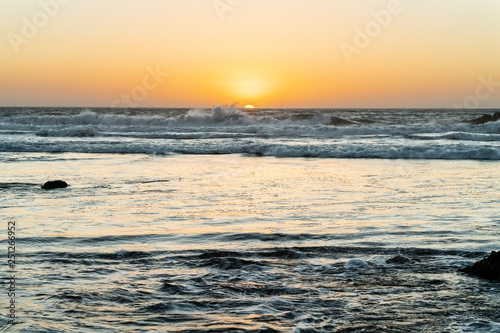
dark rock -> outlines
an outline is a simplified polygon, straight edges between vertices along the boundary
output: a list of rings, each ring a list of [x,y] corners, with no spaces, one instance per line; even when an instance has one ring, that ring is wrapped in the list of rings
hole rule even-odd
[[[65,181],[59,180],[55,180],[57,181],[49,181],[45,183],[42,187],[42,189],[48,190],[60,188],[64,188],[68,187],[68,185]]]
[[[482,117],[474,119],[469,121],[471,124],[475,124],[479,125],[480,124],[484,124],[488,122],[491,122],[493,118],[491,115],[486,115],[486,114],[482,116]]]
[[[470,266],[460,269],[460,271],[468,274],[490,280],[500,281],[500,251],[497,252],[493,251],[489,257],[477,262]]]
[[[479,118],[473,119],[469,121],[469,123],[478,125],[483,124],[490,122],[497,121],[500,119],[500,112],[496,112],[493,116],[491,115],[486,114]]]
[[[445,282],[447,281],[436,279],[432,279],[434,280],[430,280],[426,281],[427,284],[434,285],[439,285],[447,283]]]
[[[385,261],[388,263],[391,264],[406,264],[411,262],[412,260],[406,257],[399,255],[396,256]]]

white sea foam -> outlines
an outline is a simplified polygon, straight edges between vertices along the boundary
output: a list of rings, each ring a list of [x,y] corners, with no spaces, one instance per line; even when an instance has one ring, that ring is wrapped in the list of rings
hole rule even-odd
[[[119,114],[87,110],[76,114],[72,113],[18,115],[0,118],[0,152],[60,152],[169,154],[173,153],[192,154],[247,154],[282,157],[362,158],[413,159],[477,159],[500,160],[500,121],[475,126],[465,122],[451,122],[427,117],[425,121],[417,119],[410,120],[405,116],[396,117],[389,111],[377,113],[361,112],[354,117],[350,114],[335,115],[330,112],[311,111],[274,113],[258,112],[249,113],[235,108],[216,107],[211,110],[196,109],[185,112],[154,114],[141,113]],[[370,117],[375,119],[370,123],[365,123]]]

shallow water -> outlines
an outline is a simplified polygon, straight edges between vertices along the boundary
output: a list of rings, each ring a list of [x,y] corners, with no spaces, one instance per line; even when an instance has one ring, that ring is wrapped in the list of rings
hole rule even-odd
[[[459,268],[478,260],[499,247],[500,215],[498,195],[500,187],[499,161],[280,158],[227,155],[54,154],[17,152],[0,154],[0,204],[4,221],[15,220],[17,225],[18,285],[18,324],[9,329],[22,332],[84,332],[107,331],[160,332],[409,332],[500,332],[500,284],[472,278],[457,272]],[[70,184],[70,188],[52,191],[40,190],[41,182],[62,178]],[[2,305],[6,302],[6,293],[1,293]],[[0,324],[8,321],[2,315]]]

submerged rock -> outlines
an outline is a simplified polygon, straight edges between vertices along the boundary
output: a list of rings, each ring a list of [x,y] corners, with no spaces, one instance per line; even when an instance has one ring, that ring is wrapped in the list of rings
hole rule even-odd
[[[500,112],[496,112],[496,113],[492,115],[486,114],[478,118],[470,120],[469,123],[478,125],[480,124],[484,124],[489,122],[498,121],[500,118]]]
[[[42,189],[48,190],[60,188],[64,188],[68,187],[68,185],[65,181],[59,180],[55,180],[57,181],[49,181],[45,183],[42,187]]]
[[[477,262],[470,266],[460,269],[460,271],[468,274],[490,280],[500,281],[500,251],[497,252],[493,251],[489,257]]]
[[[412,262],[413,261],[409,258],[399,255],[396,256],[385,261],[388,263],[391,264],[407,264]]]
[[[369,264],[367,262],[360,259],[352,259],[348,261],[347,261],[344,266],[348,269],[361,269],[368,268],[369,266]]]

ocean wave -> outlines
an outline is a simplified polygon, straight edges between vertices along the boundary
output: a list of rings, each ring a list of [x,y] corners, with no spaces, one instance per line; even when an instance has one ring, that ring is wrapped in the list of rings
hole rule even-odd
[[[46,116],[25,116],[10,118],[2,121],[3,123],[10,124],[37,126],[66,126],[70,125],[85,126],[91,125],[96,126],[100,125],[111,126],[134,127],[160,127],[183,126],[205,126],[209,125],[240,126],[255,125],[262,122],[271,122],[276,120],[271,117],[264,117],[258,120],[242,111],[233,108],[215,107],[209,112],[199,109],[194,109],[185,114],[172,117],[152,116],[133,116],[109,114],[101,114],[88,110],[77,115],[61,116],[48,115]]]
[[[500,141],[500,134],[493,134],[497,132],[489,133],[480,133],[458,132],[449,132],[447,133],[437,133],[415,134],[408,136],[415,139],[424,140],[446,140],[469,141],[481,141],[485,142],[494,141]]]
[[[149,115],[132,115],[102,114],[88,110],[76,115],[68,115],[22,116],[0,119],[0,133],[4,132],[9,133],[33,131],[40,136],[59,136],[63,137],[94,136],[100,134],[130,133],[132,137],[140,133],[152,133],[151,138],[155,138],[154,134],[163,135],[186,132],[195,133],[201,132],[242,133],[253,133],[259,135],[279,136],[308,135],[332,136],[353,135],[374,135],[378,134],[397,135],[410,135],[446,133],[497,134],[492,140],[497,140],[500,132],[500,122],[493,122],[482,125],[472,125],[464,122],[445,125],[437,125],[435,121],[424,124],[417,124],[410,122],[399,124],[385,124],[367,119],[354,117],[349,119],[326,113],[322,114],[315,112],[284,115],[280,114],[253,114],[232,108],[222,107],[216,107],[209,111],[198,109],[191,110],[186,113],[169,116]]]
[[[77,126],[68,128],[51,130],[45,129],[36,132],[36,136],[47,137],[93,137],[99,134],[99,133],[95,128],[87,126]]]
[[[256,156],[339,158],[422,159],[455,159],[500,160],[500,122],[492,122],[481,125],[473,125],[462,121],[439,125],[436,121],[397,123],[388,124],[381,121],[369,122],[360,114],[344,114],[340,117],[329,112],[322,113],[317,110],[292,113],[248,112],[228,107],[216,107],[211,110],[193,110],[159,115],[98,113],[88,110],[78,114],[70,115],[20,116],[0,119],[0,152],[94,153],[143,154],[246,154]]]
[[[153,258],[165,258],[166,256],[187,262],[203,263],[209,266],[213,263],[218,263],[213,259],[226,259],[230,258],[249,259],[244,264],[252,264],[255,260],[264,259],[302,260],[329,255],[333,256],[378,255],[392,257],[399,255],[408,257],[429,256],[457,256],[472,259],[484,256],[488,252],[448,248],[449,249],[409,247],[404,248],[364,245],[314,245],[318,242],[347,239],[354,235],[336,234],[286,233],[263,233],[251,232],[249,233],[206,233],[190,235],[157,234],[131,235],[115,235],[91,237],[52,236],[44,237],[21,237],[16,240],[21,245],[26,246],[30,244],[43,244],[55,250],[38,250],[36,246],[32,251],[24,251],[23,257],[44,261],[53,259],[86,260],[119,261]],[[252,247],[241,249],[226,249],[225,245],[220,248],[209,248],[175,250],[155,249],[154,251],[146,250],[123,249],[107,252],[97,251],[96,246],[110,248],[114,248],[118,245],[127,244],[132,247],[146,243],[155,243],[159,244],[176,241],[183,243],[196,243],[200,237],[210,243],[217,243],[221,244],[245,241],[252,241]],[[309,241],[310,245],[291,245],[295,241]],[[436,234],[433,230],[428,234]],[[273,245],[269,248],[266,243]]]
[[[450,144],[416,145],[407,144],[379,143],[371,144],[359,142],[287,142],[283,143],[261,140],[255,140],[235,141],[231,139],[194,144],[185,141],[169,140],[165,141],[123,142],[116,140],[102,141],[89,143],[80,139],[73,141],[55,142],[49,145],[45,142],[11,142],[2,146],[0,152],[34,152],[57,153],[94,153],[117,154],[151,154],[168,155],[175,154],[198,155],[218,155],[239,154],[255,156],[290,158],[363,158],[386,159],[440,159],[463,160],[500,160],[500,148],[496,143],[475,145],[459,144],[454,145]]]
[[[59,116],[50,115],[42,116],[24,116],[4,119],[0,121],[0,131],[11,134],[16,132],[23,133],[34,132],[37,136],[54,137],[69,137],[118,136],[152,138],[190,138],[200,136],[207,138],[222,136],[235,136],[248,134],[267,135],[296,135],[298,131],[307,134],[311,126],[341,126],[358,124],[351,121],[330,115],[312,114],[302,117],[295,115],[285,118],[266,116],[255,116],[233,108],[215,107],[210,111],[195,109],[183,114],[167,117],[157,116],[132,116],[108,114],[101,114],[91,111],[86,111],[77,115]]]
[[[226,251],[216,249],[148,252],[144,251],[114,251],[103,255],[101,244],[96,243],[95,252],[75,253],[74,247],[68,252],[41,252],[24,255],[21,264],[26,271],[37,267],[37,274],[31,275],[23,296],[40,305],[23,317],[27,322],[34,321],[48,327],[70,327],[72,331],[81,331],[82,319],[87,323],[85,332],[132,330],[163,330],[167,326],[177,332],[211,331],[216,332],[267,332],[420,331],[446,331],[450,324],[449,313],[454,312],[453,325],[487,332],[495,326],[496,310],[494,301],[499,293],[494,283],[474,283],[458,274],[457,269],[486,254],[418,248],[401,249],[391,248],[325,246],[254,248],[243,251],[236,249]],[[137,258],[149,258],[150,262],[137,264]],[[422,320],[422,313],[432,313],[430,319]],[[28,331],[49,331],[34,329],[31,323]],[[471,316],[482,320],[471,322]],[[394,321],[396,311],[400,320]],[[104,320],[91,321],[96,317]],[[51,284],[42,284],[49,279]]]

